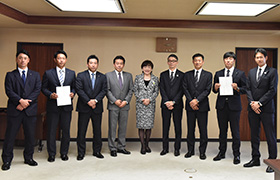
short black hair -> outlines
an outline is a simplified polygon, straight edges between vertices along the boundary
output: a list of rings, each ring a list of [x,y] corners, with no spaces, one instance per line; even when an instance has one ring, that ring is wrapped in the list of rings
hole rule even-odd
[[[87,59],[87,64],[88,64],[90,59],[96,59],[98,64],[99,62],[99,60],[97,56],[95,55],[90,55]]]
[[[170,57],[174,57],[178,62],[178,58],[177,55],[173,54],[170,54],[167,59],[167,61]]]
[[[234,60],[238,59],[236,58],[236,54],[233,52],[227,52],[223,55],[223,59],[225,59],[229,57],[235,58],[234,59]]]
[[[267,55],[267,53],[265,49],[261,48],[257,48],[255,51],[254,56],[255,57],[257,53],[260,53],[264,55],[265,58]]]
[[[66,52],[62,50],[58,50],[54,55],[55,60],[56,59],[58,54],[61,54],[65,55],[66,59],[67,57],[67,56]]]
[[[151,66],[152,70],[154,66],[152,62],[153,61],[148,60],[144,60],[146,61],[143,61],[141,65],[141,69],[146,66]]]
[[[204,56],[200,53],[197,53],[192,56],[193,61],[196,57],[201,57],[202,59],[203,60],[204,60]]]
[[[20,56],[18,55],[22,53],[23,54],[27,55],[30,60],[30,56],[27,50],[23,49],[19,50],[16,54],[16,57]]]
[[[113,64],[115,64],[115,61],[118,59],[123,60],[123,64],[125,64],[125,58],[123,56],[119,55],[117,56],[113,59]]]

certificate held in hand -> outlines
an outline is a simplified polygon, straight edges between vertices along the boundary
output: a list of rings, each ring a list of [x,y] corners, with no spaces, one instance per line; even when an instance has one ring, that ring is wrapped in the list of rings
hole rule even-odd
[[[60,106],[71,105],[70,89],[70,86],[60,86],[56,87],[56,94],[58,95],[57,102],[57,106]]]
[[[220,91],[220,96],[224,96],[233,95],[232,81],[232,77],[219,77],[219,81],[220,85],[221,85],[219,89]]]

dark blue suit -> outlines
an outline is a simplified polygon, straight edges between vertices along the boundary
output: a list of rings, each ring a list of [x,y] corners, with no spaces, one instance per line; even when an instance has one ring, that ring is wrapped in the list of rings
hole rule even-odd
[[[257,68],[251,69],[248,74],[247,85],[247,94],[248,102],[251,103],[253,101],[258,101],[263,105],[260,107],[261,113],[257,115],[251,108],[250,104],[248,106],[248,112],[249,122],[251,130],[251,135],[252,157],[254,159],[259,159],[261,155],[259,151],[260,137],[259,138],[260,130],[260,122],[262,122],[266,136],[268,145],[269,155],[268,159],[276,159],[277,155],[277,149],[275,127],[275,119],[274,114],[275,112],[274,97],[277,91],[278,77],[276,68],[271,68],[267,66],[263,73],[259,82],[257,82],[256,78]]]
[[[182,97],[183,95],[182,82],[184,75],[184,73],[177,69],[176,73],[174,76],[174,80],[171,82],[168,69],[160,74],[160,93],[162,98],[161,105],[163,125],[163,150],[169,150],[169,135],[170,123],[171,115],[173,115],[173,120],[175,131],[175,140],[174,149],[176,150],[180,150],[181,146],[181,137],[182,131],[181,124],[182,118],[183,102]],[[169,110],[164,103],[168,101],[175,101],[174,108],[173,110]]]
[[[78,133],[77,140],[78,150],[78,154],[84,156],[86,151],[86,147],[85,138],[90,117],[92,121],[93,137],[93,152],[95,153],[100,152],[102,147],[101,130],[101,126],[103,107],[103,99],[107,92],[107,79],[105,75],[99,72],[96,72],[95,82],[94,89],[92,87],[92,81],[88,70],[82,72],[77,75],[76,84],[76,89],[79,96],[77,104],[77,109],[75,110],[79,112],[78,125]],[[87,104],[91,99],[95,99],[98,101],[94,109]]]
[[[195,132],[196,120],[197,118],[199,128],[200,136],[200,144],[199,148],[200,154],[204,154],[206,150],[208,141],[207,129],[208,119],[208,111],[210,111],[208,95],[210,94],[212,85],[212,73],[209,72],[202,69],[201,72],[197,87],[195,87],[194,69],[185,73],[183,81],[183,85],[184,93],[186,97],[186,104],[185,108],[187,112],[188,135],[187,136],[188,152],[194,152],[195,140]],[[199,110],[193,110],[190,106],[189,102],[190,103],[193,99],[197,99],[199,102]]]
[[[220,132],[219,137],[219,144],[220,142],[219,149],[220,153],[225,154],[227,147],[227,141],[228,123],[230,123],[230,127],[231,129],[233,142],[232,145],[233,155],[235,156],[239,156],[240,154],[240,134],[239,129],[240,115],[242,108],[240,95],[246,93],[246,77],[244,72],[235,68],[232,74],[233,82],[234,83],[236,83],[239,88],[239,92],[235,90],[233,90],[234,94],[231,96],[220,96],[220,93],[218,94],[216,104],[217,115]],[[220,70],[216,72],[216,73],[214,77],[213,92],[216,93],[220,90],[216,91],[214,87],[216,83],[219,83],[219,77],[225,77],[225,69]]]
[[[70,126],[73,107],[71,102],[71,105],[61,106],[57,106],[57,99],[51,99],[50,96],[53,92],[56,92],[56,87],[61,86],[58,77],[57,73],[56,68],[48,70],[44,73],[42,83],[42,90],[43,94],[47,97],[47,107],[46,105],[47,113],[47,124],[48,128],[47,139],[47,146],[48,152],[50,156],[55,156],[56,152],[56,130],[60,121],[60,127],[62,131],[61,145],[60,150],[60,155],[67,155],[69,147],[70,139]],[[71,70],[66,68],[65,71],[65,78],[63,86],[70,86],[70,91],[75,94],[75,81],[76,79],[75,72]]]
[[[41,87],[41,82],[39,73],[28,69],[27,74],[25,86],[18,69],[13,71],[6,74],[5,83],[5,90],[8,97],[7,116],[8,114],[7,122],[7,126],[3,148],[2,157],[3,162],[11,162],[13,158],[13,147],[16,136],[21,124],[23,124],[25,139],[24,159],[26,160],[33,159],[35,136],[36,119],[37,111],[37,97],[39,96]],[[27,108],[22,111],[15,109],[20,104],[19,101],[21,99],[28,99],[33,100]]]

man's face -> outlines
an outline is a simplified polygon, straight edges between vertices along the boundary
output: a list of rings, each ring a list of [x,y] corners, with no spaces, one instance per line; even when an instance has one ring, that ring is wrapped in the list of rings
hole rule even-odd
[[[63,54],[58,54],[56,58],[54,58],[54,60],[57,66],[61,69],[65,67],[67,60],[66,56]]]
[[[26,68],[30,60],[28,56],[25,54],[21,53],[16,57],[16,61],[19,68],[24,69]]]
[[[175,57],[169,57],[167,63],[169,67],[169,69],[175,69],[177,67],[178,61]]]
[[[224,63],[226,68],[229,69],[233,67],[235,63],[235,59],[232,57],[228,57],[224,59]]]
[[[265,57],[262,53],[258,52],[255,56],[255,61],[258,65],[259,66],[261,67],[265,65],[268,58],[268,56]]]
[[[114,65],[115,70],[118,70],[116,71],[121,72],[123,69],[125,65],[123,60],[121,59],[116,59]]]
[[[95,59],[89,59],[89,62],[87,64],[88,69],[92,72],[95,72],[97,70],[98,66],[99,65],[97,60]]]
[[[197,56],[199,57],[195,57],[193,60],[193,62],[195,69],[199,70],[201,67],[202,69],[202,67],[204,63],[204,61],[201,56]]]

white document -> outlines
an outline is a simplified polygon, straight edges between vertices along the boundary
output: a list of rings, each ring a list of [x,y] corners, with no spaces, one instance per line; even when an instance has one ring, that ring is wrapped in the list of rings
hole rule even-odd
[[[56,94],[58,95],[57,102],[57,106],[60,106],[71,105],[70,89],[70,86],[58,86],[60,87],[56,87]]]
[[[220,89],[220,96],[233,95],[233,89],[231,83],[232,85],[232,77],[219,77],[219,82],[221,85],[219,89]]]

